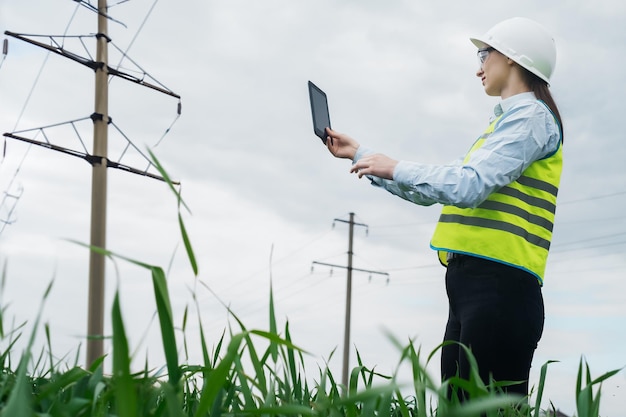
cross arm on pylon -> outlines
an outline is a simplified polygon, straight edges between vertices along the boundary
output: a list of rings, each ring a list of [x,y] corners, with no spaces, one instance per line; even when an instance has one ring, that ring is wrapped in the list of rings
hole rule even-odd
[[[75,53],[68,51],[58,42],[54,40],[55,36],[48,36],[56,46],[43,43],[30,38],[27,36],[39,36],[37,35],[26,35],[8,31],[3,32],[9,36],[16,38],[36,46],[40,47],[81,64],[95,70],[106,65],[108,74],[113,75],[160,92],[167,95],[180,99],[181,96],[166,88],[145,81],[143,77],[139,77],[132,75],[111,67],[104,63],[95,61],[91,59],[85,58]],[[110,40],[105,34],[96,34],[95,37],[105,37],[108,43]]]
[[[81,158],[85,160],[92,165],[101,163],[104,158],[106,161],[106,166],[109,168],[113,168],[123,170],[127,172],[148,177],[162,181],[166,181],[163,177],[123,164],[113,161],[108,158],[101,157],[63,147],[47,142],[38,141],[33,139],[27,138],[10,133],[4,133],[3,136],[43,147],[63,153]],[[180,182],[176,181],[170,181],[174,185],[180,185]]]
[[[351,267],[351,270],[354,271],[363,272],[371,274],[383,275],[384,276],[389,277],[389,273],[385,272],[370,270],[363,269]],[[333,264],[315,261],[314,262],[313,260],[312,265],[318,265],[327,266],[333,268],[349,269],[348,268],[348,267],[343,265]]]

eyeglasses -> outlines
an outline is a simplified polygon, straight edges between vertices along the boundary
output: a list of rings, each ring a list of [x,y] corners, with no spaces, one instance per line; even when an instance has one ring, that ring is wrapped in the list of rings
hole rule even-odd
[[[477,52],[478,59],[480,64],[481,69],[482,68],[484,63],[491,52],[495,50],[495,49],[491,47],[488,47],[480,49]]]

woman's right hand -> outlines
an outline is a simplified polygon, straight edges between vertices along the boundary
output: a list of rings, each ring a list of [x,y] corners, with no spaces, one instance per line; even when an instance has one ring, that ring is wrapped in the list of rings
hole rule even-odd
[[[338,158],[350,159],[352,160],[360,144],[355,140],[345,134],[337,132],[327,127],[326,130],[327,135],[326,145],[332,155]]]

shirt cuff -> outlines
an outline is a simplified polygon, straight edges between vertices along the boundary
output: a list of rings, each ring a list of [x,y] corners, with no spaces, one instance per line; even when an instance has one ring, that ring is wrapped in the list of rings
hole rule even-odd
[[[420,174],[419,164],[412,163],[408,161],[399,161],[394,169],[393,176],[394,182],[405,185],[409,185],[415,183],[415,177]]]
[[[357,150],[353,158],[352,163],[354,164],[360,159],[365,156],[369,154],[372,154],[373,152],[372,150],[364,146],[360,145],[357,149]]]

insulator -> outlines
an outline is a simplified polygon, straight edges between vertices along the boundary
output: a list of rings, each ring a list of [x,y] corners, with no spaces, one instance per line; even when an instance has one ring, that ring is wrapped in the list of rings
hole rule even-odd
[[[8,39],[5,38],[3,42],[3,55],[7,55],[8,51]]]
[[[179,101],[177,107],[177,114],[180,115],[181,115],[182,109],[182,105],[181,101]]]

